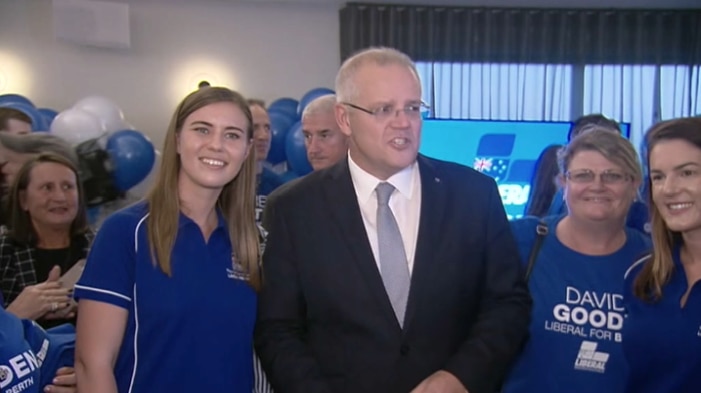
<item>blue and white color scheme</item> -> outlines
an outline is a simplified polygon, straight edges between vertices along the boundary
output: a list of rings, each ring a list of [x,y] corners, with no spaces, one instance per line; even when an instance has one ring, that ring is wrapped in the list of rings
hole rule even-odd
[[[180,214],[178,231],[171,258],[172,274],[169,278],[152,261],[146,230],[148,211],[144,202],[115,213],[105,221],[94,242],[83,274],[75,290],[76,298],[108,303],[126,309],[129,315],[124,337],[116,364],[115,375],[119,393],[162,392],[216,392],[251,393],[253,386],[253,357],[252,338],[256,309],[256,293],[248,283],[233,259],[233,251],[224,219],[219,214],[219,224],[206,242],[197,224],[184,215]]]
[[[687,278],[679,256],[679,246],[673,252],[675,268],[669,283],[662,288],[663,296],[658,302],[646,303],[633,295],[633,283],[649,257],[640,260],[626,273],[624,297],[625,305],[628,313],[624,330],[626,339],[623,346],[624,354],[630,369],[629,377],[624,392],[629,393],[697,393],[701,391],[701,289],[698,282],[692,288],[685,305],[681,307],[681,299],[688,288]]]
[[[70,325],[63,325],[54,333],[49,333],[36,323],[30,320],[21,320],[0,307],[0,393],[40,393],[46,385],[50,384],[59,368],[73,366],[75,332]]]
[[[530,182],[538,156],[547,147],[554,144],[563,145],[567,143],[567,138],[571,123],[566,122],[446,120],[430,119],[423,122],[420,152],[430,157],[458,163],[478,170],[492,177],[497,181],[504,206],[509,219],[515,219],[523,216],[530,189]],[[624,136],[629,137],[629,124],[621,124]]]
[[[594,256],[581,254],[567,247],[556,238],[556,226],[562,217],[550,217],[545,219],[550,233],[544,239],[529,281],[533,304],[530,338],[514,367],[503,389],[503,393],[593,393],[618,393],[622,391],[626,370],[621,344],[624,340],[623,328],[625,319],[623,300],[623,275],[634,261],[649,250],[649,241],[641,232],[626,228],[627,242],[617,251],[607,256]],[[537,218],[530,217],[511,222],[522,260],[526,262],[536,236]]]

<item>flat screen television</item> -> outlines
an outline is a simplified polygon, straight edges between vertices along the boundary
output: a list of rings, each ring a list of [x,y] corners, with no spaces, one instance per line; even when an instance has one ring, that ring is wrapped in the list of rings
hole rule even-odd
[[[425,155],[447,161],[451,161],[471,167],[494,178],[497,182],[504,206],[509,219],[522,218],[528,199],[531,178],[537,158],[546,147],[553,144],[564,145],[567,141],[567,136],[571,123],[567,122],[492,121],[426,119],[423,124],[420,152]],[[628,139],[630,130],[629,124],[620,124],[624,135]]]

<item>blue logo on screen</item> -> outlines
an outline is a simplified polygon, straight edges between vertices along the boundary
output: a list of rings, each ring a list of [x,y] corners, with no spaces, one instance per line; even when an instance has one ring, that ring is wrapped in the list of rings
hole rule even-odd
[[[459,163],[473,168],[492,177],[496,180],[509,219],[522,217],[528,198],[531,178],[537,158],[546,147],[552,144],[565,144],[570,123],[560,122],[502,122],[454,120],[425,120],[423,125],[421,152],[428,156]]]

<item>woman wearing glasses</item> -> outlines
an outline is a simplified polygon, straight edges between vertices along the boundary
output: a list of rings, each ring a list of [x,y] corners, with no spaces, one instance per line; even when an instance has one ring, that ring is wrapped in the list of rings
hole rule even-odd
[[[604,129],[593,129],[570,142],[558,155],[559,179],[568,209],[565,215],[545,218],[540,225],[537,218],[529,217],[512,223],[523,261],[530,264],[529,284],[533,300],[533,307],[529,341],[513,368],[504,388],[507,393],[535,392],[602,393],[622,391],[626,370],[621,347],[623,339],[624,310],[622,302],[623,274],[635,259],[648,250],[649,242],[642,233],[625,226],[626,215],[636,195],[642,176],[640,164],[633,146],[624,137]]]
[[[649,194],[653,203],[651,208],[653,252],[636,263],[626,275],[624,297],[628,314],[625,329],[624,353],[630,370],[625,393],[695,393],[701,391],[701,294],[698,283],[701,278],[701,117],[676,119],[656,124],[646,135],[649,170]]]

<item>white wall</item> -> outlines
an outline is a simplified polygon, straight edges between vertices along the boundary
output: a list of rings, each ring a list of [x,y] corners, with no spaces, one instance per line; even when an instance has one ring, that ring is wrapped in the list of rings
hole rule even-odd
[[[7,79],[0,81],[0,94],[11,93],[24,94],[38,106],[64,110],[83,97],[96,94],[112,98],[123,110],[128,122],[152,138],[158,149],[162,144],[162,136],[175,106],[203,78],[238,90],[247,96],[262,98],[268,101],[285,96],[297,98],[313,87],[333,87],[334,74],[340,65],[338,19],[338,5],[302,4],[262,4],[204,1],[197,4],[182,2],[130,2],[131,48],[119,50],[87,47],[55,40],[52,23],[52,6],[50,0],[0,0],[0,71]]]

